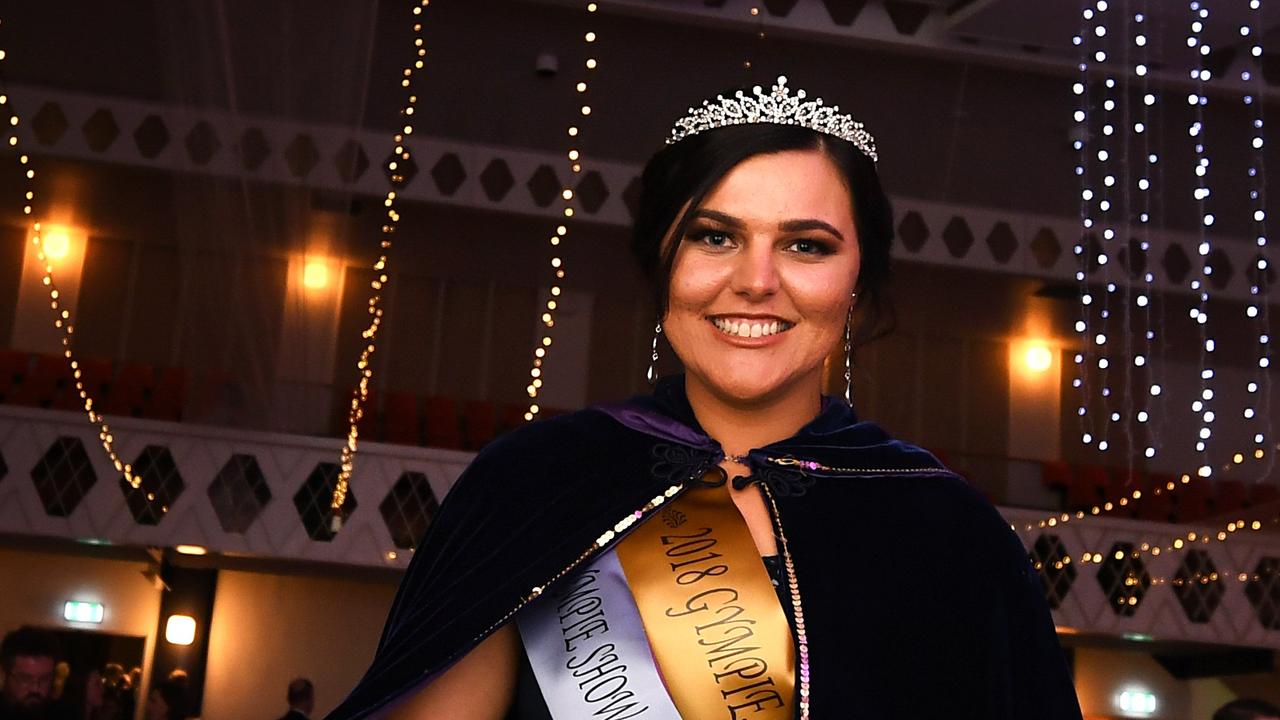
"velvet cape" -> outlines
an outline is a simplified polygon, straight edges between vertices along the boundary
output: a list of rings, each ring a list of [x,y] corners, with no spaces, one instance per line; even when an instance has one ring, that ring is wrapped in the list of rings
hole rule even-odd
[[[873,423],[859,422],[845,404],[825,398],[821,413],[793,437],[750,452],[751,481],[769,484],[789,543],[806,617],[811,661],[811,714],[812,718],[1040,720],[1080,720],[1078,702],[1036,573],[1020,540],[986,499],[926,451],[893,439]],[[582,556],[606,530],[673,484],[692,482],[724,457],[719,445],[701,431],[684,395],[682,377],[661,381],[654,395],[532,423],[489,444],[460,476],[414,556],[393,604],[369,671],[327,720],[375,717],[407,693],[431,681],[504,623],[567,568],[591,559]],[[770,457],[809,460],[840,471],[780,467]]]

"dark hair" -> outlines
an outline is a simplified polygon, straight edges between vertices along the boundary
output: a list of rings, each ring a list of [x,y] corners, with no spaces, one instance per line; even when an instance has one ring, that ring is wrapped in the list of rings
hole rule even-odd
[[[286,698],[289,705],[293,706],[301,704],[312,699],[314,691],[313,685],[309,679],[305,678],[296,678],[289,683],[287,690]]]
[[[51,632],[31,626],[23,626],[5,635],[0,644],[0,665],[7,674],[12,671],[14,662],[17,657],[46,657],[57,660],[60,654],[60,648],[56,637]]]
[[[892,331],[893,313],[885,291],[890,272],[890,247],[894,232],[891,205],[881,186],[874,162],[849,142],[802,127],[762,123],[724,127],[687,137],[655,154],[642,172],[640,198],[633,227],[632,250],[652,288],[654,305],[660,318],[665,313],[674,258],[691,213],[698,208],[709,192],[728,172],[749,157],[795,150],[817,150],[825,154],[840,171],[850,190],[861,258],[854,346],[860,345]],[[664,248],[664,240],[673,227],[672,242]]]
[[[1212,720],[1253,720],[1266,717],[1280,717],[1280,708],[1262,700],[1247,699],[1238,699],[1224,705],[1215,712]]]

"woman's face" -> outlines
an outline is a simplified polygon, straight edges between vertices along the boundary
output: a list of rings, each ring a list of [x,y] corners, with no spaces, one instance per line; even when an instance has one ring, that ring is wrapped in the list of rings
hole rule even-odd
[[[740,405],[768,401],[793,391],[820,387],[823,360],[842,339],[860,262],[850,190],[835,164],[819,150],[797,150],[750,157],[726,174],[691,215],[685,237],[666,240],[679,243],[673,265],[664,331],[686,369],[687,379],[725,401]]]

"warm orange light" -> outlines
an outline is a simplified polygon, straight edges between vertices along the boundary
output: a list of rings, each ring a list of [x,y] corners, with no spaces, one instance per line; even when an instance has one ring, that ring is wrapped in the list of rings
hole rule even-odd
[[[165,630],[165,638],[167,642],[176,645],[190,645],[194,642],[196,626],[196,622],[193,617],[185,615],[172,615],[167,619]]]
[[[42,236],[41,240],[44,252],[47,257],[53,260],[62,260],[68,255],[70,248],[70,238],[67,232],[63,230],[57,229],[55,230],[49,230]]]
[[[1049,349],[1042,345],[1033,345],[1028,347],[1024,354],[1024,362],[1026,366],[1030,371],[1039,373],[1048,370],[1052,364],[1052,355]]]
[[[199,556],[206,555],[208,551],[205,547],[197,545],[183,544],[179,544],[174,548],[177,553],[188,555]]]
[[[303,275],[303,282],[304,286],[310,289],[322,289],[328,286],[329,278],[329,269],[326,263],[321,260],[308,259],[305,264]]]

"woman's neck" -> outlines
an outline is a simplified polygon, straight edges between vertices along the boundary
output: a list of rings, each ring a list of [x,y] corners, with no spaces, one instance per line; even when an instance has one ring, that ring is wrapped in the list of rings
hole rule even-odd
[[[711,437],[718,441],[726,454],[735,455],[779,441],[792,436],[819,414],[821,408],[820,375],[811,382],[796,383],[795,387],[774,396],[748,402],[736,402],[715,393],[713,389],[692,377],[686,375],[685,386],[688,401],[702,429]]]

